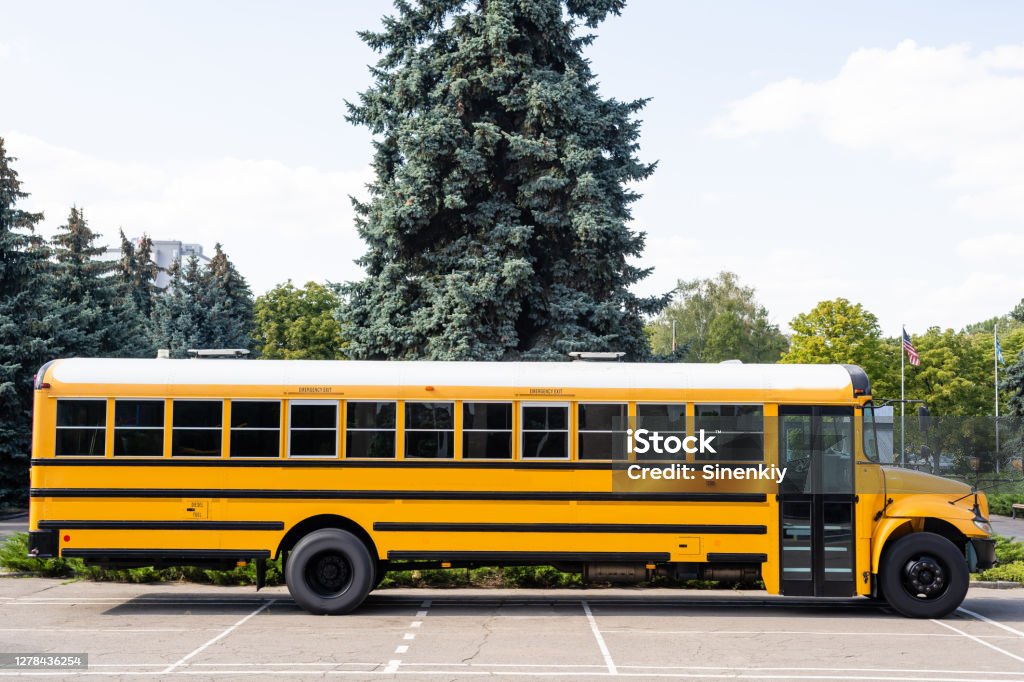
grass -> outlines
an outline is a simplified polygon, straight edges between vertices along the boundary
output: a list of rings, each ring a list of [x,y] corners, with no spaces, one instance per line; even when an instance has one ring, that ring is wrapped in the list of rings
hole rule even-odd
[[[251,563],[228,571],[209,570],[195,567],[178,567],[159,569],[148,567],[124,569],[111,569],[85,565],[81,559],[71,558],[34,559],[27,556],[27,533],[16,533],[0,546],[0,567],[9,571],[44,577],[56,577],[99,581],[137,583],[170,582],[193,582],[220,585],[255,585],[255,565]],[[283,584],[279,561],[269,561],[267,568],[267,585]]]
[[[987,495],[990,513],[1006,516],[1012,516],[1012,504],[1024,504],[1024,492],[1019,493],[1013,493],[991,494]]]
[[[998,562],[996,566],[976,574],[976,580],[998,581],[996,580],[1018,582],[1024,585],[1024,542],[1017,542],[1001,536],[996,536],[996,557]]]

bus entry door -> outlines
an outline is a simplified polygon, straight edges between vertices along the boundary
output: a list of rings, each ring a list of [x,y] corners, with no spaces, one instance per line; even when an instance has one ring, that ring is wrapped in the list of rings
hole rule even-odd
[[[855,596],[854,461],[853,409],[846,407],[818,406],[779,406],[779,466],[788,470],[779,488],[781,589],[783,594],[811,596]]]

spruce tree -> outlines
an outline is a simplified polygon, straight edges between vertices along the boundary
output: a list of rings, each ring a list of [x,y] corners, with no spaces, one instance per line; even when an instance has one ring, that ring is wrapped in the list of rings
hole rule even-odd
[[[43,241],[34,234],[35,226],[43,219],[43,214],[27,212],[16,205],[30,195],[23,191],[17,173],[11,165],[16,159],[7,155],[3,138],[0,138],[0,507],[24,501],[28,486],[27,474],[31,440],[32,380],[34,373],[57,352],[54,338],[61,312],[53,297],[53,282],[47,258],[48,251]]]
[[[592,28],[624,6],[624,0],[491,0],[468,4],[461,0],[397,2],[397,15],[385,19],[383,31],[359,34],[382,57],[371,71],[376,82],[349,108],[348,119],[375,133],[375,175],[369,203],[355,202],[358,231],[369,247],[360,262],[368,276],[346,288],[348,303],[341,311],[351,356],[366,358],[502,359],[562,359],[572,350],[622,351],[635,360],[650,355],[641,316],[659,311],[668,297],[636,297],[628,288],[650,274],[628,262],[643,251],[644,235],[629,228],[630,206],[639,196],[628,185],[650,176],[655,166],[637,160],[639,124],[635,117],[647,100],[624,102],[603,98],[582,50],[593,38],[579,33],[581,25]]]
[[[208,325],[206,332],[208,347],[252,349],[253,343],[251,333],[254,326],[254,299],[249,285],[224,252],[221,243],[216,243],[214,256],[210,261],[206,269],[203,295],[207,301]]]
[[[188,349],[217,348],[252,348],[251,331],[254,325],[252,294],[246,281],[217,243],[215,257],[203,266],[196,255],[190,256],[184,264],[176,263],[168,271],[170,282],[165,291],[156,298],[153,311],[152,340],[156,347],[169,349],[172,358],[187,357]]]
[[[121,253],[117,271],[122,284],[129,290],[136,307],[141,315],[148,320],[152,313],[153,303],[156,292],[156,280],[161,268],[152,260],[152,239],[147,235],[143,235],[137,245],[127,238],[122,229],[120,233]]]
[[[65,329],[67,336],[63,350],[65,354],[86,357],[129,357],[149,355],[149,347],[146,337],[145,322],[134,302],[131,290],[115,273],[119,266],[117,262],[101,259],[106,249],[98,244],[99,235],[91,230],[82,209],[72,207],[66,224],[61,226],[52,240],[58,290],[66,309]]]

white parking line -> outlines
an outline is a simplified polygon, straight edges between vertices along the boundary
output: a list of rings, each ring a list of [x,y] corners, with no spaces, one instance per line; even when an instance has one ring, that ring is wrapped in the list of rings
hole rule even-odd
[[[276,601],[271,599],[255,610],[219,634],[163,670],[162,674],[169,674],[173,672],[180,666],[212,645],[230,634],[236,629],[252,618],[266,609]]]
[[[588,602],[584,599],[581,603],[590,626],[596,640],[609,674],[612,675],[617,675],[617,670],[605,641],[598,627]]]
[[[1018,661],[1024,664],[1024,658],[1000,648],[980,638],[965,632],[953,626],[936,619],[931,619],[932,622],[954,631],[962,635],[967,638],[972,640]]]
[[[985,616],[964,608],[960,606],[957,610],[966,614],[974,618],[992,625],[1014,634],[1020,637],[1024,637],[1024,633],[1011,627],[995,621]]]

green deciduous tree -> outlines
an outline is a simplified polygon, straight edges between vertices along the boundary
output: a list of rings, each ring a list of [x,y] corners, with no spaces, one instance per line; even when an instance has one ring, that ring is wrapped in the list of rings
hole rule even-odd
[[[677,346],[688,344],[686,359],[698,362],[716,362],[735,358],[747,362],[776,362],[788,345],[786,338],[771,320],[767,310],[757,302],[754,288],[740,286],[738,276],[729,272],[722,272],[714,278],[680,281],[673,300],[656,320],[648,327],[654,352],[661,355],[672,352],[672,326],[675,321]]]
[[[791,322],[792,333],[789,349],[780,360],[785,363],[840,364],[857,364],[866,371],[872,383],[872,393],[876,396],[890,398],[899,397],[898,355],[899,345],[883,342],[877,317],[859,303],[855,304],[844,298],[819,302],[811,311],[797,315]]]
[[[12,162],[17,160],[7,155],[4,140],[0,137],[0,507],[25,499],[28,487],[27,476],[31,436],[32,376],[56,351],[54,337],[60,315],[58,304],[53,298],[53,283],[45,245],[33,232],[43,215],[18,208],[19,202],[30,195],[23,191]]]
[[[469,4],[461,0],[397,2],[397,15],[386,18],[382,31],[361,33],[363,40],[383,56],[371,71],[376,82],[349,109],[349,120],[370,129],[375,136],[374,179],[369,203],[356,202],[357,227],[368,248],[361,260],[367,278],[347,286],[348,305],[342,311],[351,356],[364,358],[507,359],[556,359],[573,350],[623,351],[635,359],[649,354],[641,316],[657,312],[665,299],[636,297],[628,288],[649,274],[628,262],[643,251],[644,235],[629,228],[630,206],[638,197],[630,184],[648,177],[655,167],[637,160],[639,124],[635,117],[646,100],[626,102],[602,98],[582,49],[592,38],[578,34],[580,23],[592,28],[624,6],[623,0],[495,0]]]
[[[344,342],[337,314],[340,304],[339,297],[330,287],[314,282],[307,282],[303,288],[296,288],[290,280],[277,286],[256,299],[255,308],[256,327],[254,335],[259,355],[267,359],[338,359],[343,357]]]

